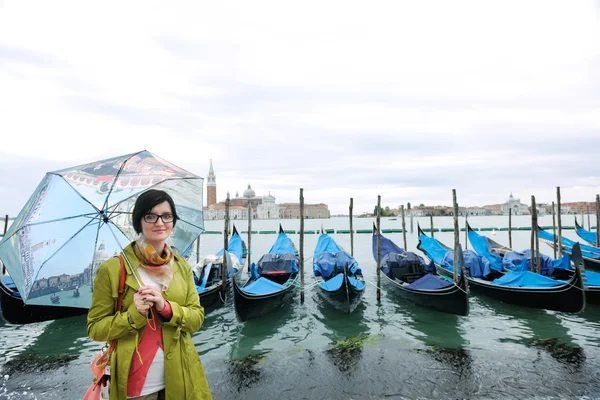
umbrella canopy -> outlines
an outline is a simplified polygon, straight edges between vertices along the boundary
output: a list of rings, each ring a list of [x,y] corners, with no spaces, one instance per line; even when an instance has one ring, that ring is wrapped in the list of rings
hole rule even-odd
[[[172,164],[146,151],[135,153],[56,171],[48,172],[18,215],[0,243],[0,256],[26,304],[49,305],[89,308],[91,301],[91,291],[97,267],[104,261],[120,252],[126,245],[137,237],[132,225],[131,215],[137,196],[149,189],[165,190],[173,198],[179,218],[168,243],[185,257],[190,251],[193,243],[204,230],[202,210],[203,194],[203,179]]]

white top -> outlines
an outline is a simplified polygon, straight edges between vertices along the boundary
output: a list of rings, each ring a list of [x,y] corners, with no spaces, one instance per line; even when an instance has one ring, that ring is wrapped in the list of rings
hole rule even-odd
[[[143,396],[157,392],[165,388],[164,350],[159,347],[154,358],[149,370],[141,392],[139,396]],[[157,288],[160,292],[161,286],[153,280],[147,272],[140,266],[137,270],[143,284]]]

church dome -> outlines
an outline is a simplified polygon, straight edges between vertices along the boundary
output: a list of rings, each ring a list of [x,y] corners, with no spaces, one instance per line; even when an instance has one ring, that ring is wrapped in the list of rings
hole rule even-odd
[[[103,242],[99,245],[99,246],[94,256],[94,262],[98,265],[103,262],[109,259],[110,258],[110,254],[106,251],[106,248]]]
[[[243,194],[244,198],[253,198],[255,197],[255,193],[253,189],[252,191],[250,184],[249,184],[247,189],[245,190]]]

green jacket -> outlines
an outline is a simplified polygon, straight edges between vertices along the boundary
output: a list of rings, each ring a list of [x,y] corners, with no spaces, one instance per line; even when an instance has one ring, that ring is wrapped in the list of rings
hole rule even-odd
[[[165,388],[166,400],[212,399],[210,391],[197,350],[190,335],[200,329],[204,319],[204,309],[200,304],[190,266],[181,256],[175,256],[173,279],[167,290],[163,293],[163,297],[170,302],[173,314],[171,320],[162,322],[162,329],[165,363]],[[88,336],[95,341],[108,342],[117,339],[117,343],[111,358],[110,400],[126,399],[128,375],[137,344],[147,324],[146,318],[138,312],[133,302],[133,296],[139,286],[126,261],[125,264],[127,274],[122,311],[116,311],[118,294],[119,278],[121,268],[119,258],[113,257],[99,266],[94,282],[92,302],[87,319]],[[139,263],[130,243],[122,252],[137,272]]]

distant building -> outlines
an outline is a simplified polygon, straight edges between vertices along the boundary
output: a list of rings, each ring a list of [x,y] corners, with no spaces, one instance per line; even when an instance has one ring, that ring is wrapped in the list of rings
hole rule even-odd
[[[595,214],[596,210],[596,202],[567,202],[565,203],[561,203],[561,213],[572,213],[576,214],[583,213]]]
[[[508,215],[510,210],[512,210],[512,215],[530,215],[530,207],[526,204],[521,203],[519,198],[514,197],[511,192],[508,199],[505,203],[501,205],[501,211],[503,215]]]
[[[470,216],[482,216],[491,215],[491,211],[483,207],[478,207],[475,206],[471,207],[467,207],[465,210],[467,215]]]
[[[330,213],[327,204],[320,203],[318,204],[304,204],[304,212],[305,218],[315,219],[326,218],[330,218]],[[300,218],[300,203],[281,203],[280,206],[280,218],[292,219],[296,219]]]
[[[249,207],[253,219],[299,218],[299,203],[285,203],[281,205],[276,204],[276,198],[270,193],[265,196],[257,196],[250,184],[240,197],[237,191],[235,197],[230,198],[230,202],[229,213],[230,219],[247,219]],[[203,208],[205,220],[225,219],[225,200],[217,203],[216,198],[216,179],[211,159],[209,173],[207,180],[207,206]],[[330,216],[327,204],[319,203],[321,204],[305,205],[305,216],[308,218],[329,218]]]
[[[207,208],[217,203],[216,188],[216,178],[213,167],[212,160],[211,158],[210,163],[209,173],[207,177]]]
[[[502,215],[502,204],[494,204],[492,205],[486,205],[482,206],[482,208],[488,210],[490,214],[488,215]]]

